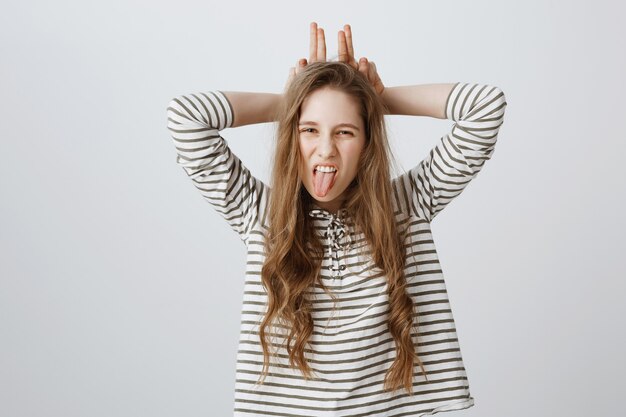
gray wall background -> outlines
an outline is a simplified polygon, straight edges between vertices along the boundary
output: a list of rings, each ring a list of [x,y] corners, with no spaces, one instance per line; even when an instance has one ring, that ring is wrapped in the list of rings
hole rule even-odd
[[[166,127],[166,106],[173,96],[211,89],[280,92],[296,59],[308,56],[308,23],[315,20],[326,32],[329,55],[336,55],[337,33],[345,22],[353,26],[356,54],[375,61],[385,85],[465,81],[497,85],[506,93],[508,108],[494,157],[474,181],[432,224],[447,283],[475,407],[454,413],[468,417],[533,416],[623,416],[625,326],[624,209],[625,98],[624,5],[620,1],[520,2],[483,1],[309,2],[124,1],[92,2],[61,0],[6,4],[0,17],[0,102],[2,150],[0,154],[0,416],[231,416],[245,257],[244,245],[203,199],[176,163],[174,147]],[[453,125],[447,120],[395,116],[388,119],[393,148],[403,168],[415,166]],[[228,129],[222,135],[257,177],[268,181],[273,124]]]

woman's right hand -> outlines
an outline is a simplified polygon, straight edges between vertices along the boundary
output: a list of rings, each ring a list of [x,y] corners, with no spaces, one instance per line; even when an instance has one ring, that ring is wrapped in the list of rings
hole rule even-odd
[[[297,74],[303,70],[309,62],[325,62],[326,60],[326,47],[324,30],[320,27],[318,27],[316,22],[310,22],[310,28],[309,61],[305,58],[302,58],[297,61],[295,67],[291,67],[289,71],[289,76],[284,89],[286,91],[292,80],[295,76]]]

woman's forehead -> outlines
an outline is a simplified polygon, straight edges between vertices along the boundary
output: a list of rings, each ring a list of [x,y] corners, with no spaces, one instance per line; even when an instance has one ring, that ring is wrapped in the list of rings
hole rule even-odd
[[[307,96],[303,102],[300,109],[300,120],[321,124],[331,124],[335,125],[343,123],[351,123],[358,126],[362,124],[361,117],[360,105],[357,99],[350,95],[342,91],[328,88],[322,88],[314,91]]]

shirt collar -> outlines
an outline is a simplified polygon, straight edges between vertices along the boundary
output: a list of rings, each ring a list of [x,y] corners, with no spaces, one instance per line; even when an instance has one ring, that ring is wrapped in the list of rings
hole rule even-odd
[[[347,216],[347,209],[343,208],[339,209],[337,213],[333,213],[314,204],[308,213],[312,217],[321,221],[326,226],[326,230],[324,232],[324,237],[327,239],[328,251],[331,256],[333,249],[338,250],[347,250],[353,242],[345,220]]]

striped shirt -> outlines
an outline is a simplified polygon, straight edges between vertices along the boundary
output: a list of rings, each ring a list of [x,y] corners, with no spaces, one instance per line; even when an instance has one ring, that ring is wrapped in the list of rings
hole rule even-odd
[[[272,362],[264,384],[257,384],[264,360],[257,330],[265,312],[267,297],[261,282],[261,275],[269,187],[251,174],[229,147],[219,132],[233,124],[233,107],[221,91],[216,90],[174,97],[167,108],[168,125],[177,153],[176,160],[203,196],[241,238],[248,250],[236,367],[234,416],[351,416],[420,416],[467,408],[474,405],[442,271],[429,224],[466,187],[492,155],[506,107],[505,95],[498,87],[460,82],[455,84],[446,102],[446,118],[454,121],[453,127],[415,167],[392,180],[394,210],[397,222],[407,228],[405,273],[408,291],[416,307],[414,343],[428,375],[428,382],[416,362],[414,370],[412,397],[403,388],[392,394],[383,390],[383,379],[395,357],[395,342],[387,327],[388,298],[386,277],[368,254],[365,238],[347,227],[344,209],[334,214],[316,206],[308,212],[325,249],[319,278],[337,297],[336,302],[317,285],[309,290],[315,327],[304,354],[314,373],[314,379],[305,380],[299,369],[290,368],[287,353],[283,350]]]

